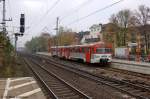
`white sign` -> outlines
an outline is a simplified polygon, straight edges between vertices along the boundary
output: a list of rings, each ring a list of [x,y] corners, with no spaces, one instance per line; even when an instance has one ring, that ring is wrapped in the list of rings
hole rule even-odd
[[[128,43],[129,48],[130,47],[139,45],[136,43]]]

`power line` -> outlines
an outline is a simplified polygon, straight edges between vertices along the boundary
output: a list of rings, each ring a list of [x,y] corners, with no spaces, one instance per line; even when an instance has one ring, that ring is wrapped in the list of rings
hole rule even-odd
[[[61,22],[63,20],[72,14],[72,12],[75,12],[82,8],[93,1],[95,0],[87,0],[81,4],[76,8],[75,7],[74,11],[71,11],[60,19]]]
[[[95,11],[89,14],[74,21],[67,25],[70,25],[74,23],[78,22],[82,20],[95,14],[106,9],[111,7],[125,0],[120,0],[116,2],[106,6]],[[74,11],[77,11],[83,7],[88,4],[92,1],[94,0],[88,0],[86,1],[77,7]],[[60,19],[60,21],[61,21],[68,17],[71,13],[72,12],[69,13]]]
[[[63,17],[59,19],[59,22],[65,19],[71,15],[72,15],[72,11],[73,13],[78,11],[80,9],[92,2],[95,0],[87,0],[85,1],[81,4],[75,8],[74,7],[73,11],[71,10],[66,14],[63,16],[61,16]],[[54,20],[53,25],[55,22]],[[49,26],[49,25],[48,24],[48,26]],[[43,29],[42,28],[42,30],[43,30]]]
[[[106,6],[95,11],[89,14],[78,19],[73,21],[67,25],[71,25],[84,19],[86,19],[86,18],[91,16],[99,12],[109,8],[125,0],[120,0],[116,2]]]
[[[11,0],[8,0],[8,7],[10,16],[12,19],[12,7],[10,1]]]
[[[51,12],[52,10],[61,0],[58,0],[55,2],[54,3],[45,13],[39,20],[39,22],[43,21],[44,17],[45,17],[49,14],[50,10]],[[32,30],[36,27],[38,26],[36,25],[35,24]],[[33,22],[31,25],[32,27]]]
[[[95,0],[87,0],[81,4],[76,8],[75,8],[73,12],[75,12],[82,8],[86,5]],[[60,19],[59,20],[61,21],[65,19],[66,18],[71,15],[72,11],[71,10],[68,14],[64,14],[66,15],[64,16]],[[55,21],[54,22],[55,24]],[[42,28],[42,30],[43,30],[43,29]]]

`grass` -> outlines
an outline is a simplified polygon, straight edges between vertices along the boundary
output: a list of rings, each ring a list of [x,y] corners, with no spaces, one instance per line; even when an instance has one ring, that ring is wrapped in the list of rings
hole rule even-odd
[[[30,74],[28,72],[27,67],[22,63],[24,63],[22,59],[19,57],[15,57],[17,58],[12,57],[12,59],[11,57],[9,61],[8,59],[6,63],[5,61],[5,65],[1,67],[0,68],[0,78],[17,77],[21,77],[30,76]]]

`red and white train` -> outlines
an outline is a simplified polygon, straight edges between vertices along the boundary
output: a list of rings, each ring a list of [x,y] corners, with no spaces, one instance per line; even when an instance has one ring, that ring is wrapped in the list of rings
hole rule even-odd
[[[89,63],[111,63],[112,57],[112,46],[109,44],[105,44],[104,42],[101,42],[97,43],[82,45],[77,45],[63,46],[59,46],[51,47],[51,54],[52,56],[56,56],[62,58],[73,60],[78,60]]]

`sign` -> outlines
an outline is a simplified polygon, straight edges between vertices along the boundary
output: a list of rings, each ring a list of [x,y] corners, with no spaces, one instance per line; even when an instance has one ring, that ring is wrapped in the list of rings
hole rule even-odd
[[[139,44],[135,43],[128,43],[129,48],[130,47],[137,46]]]

